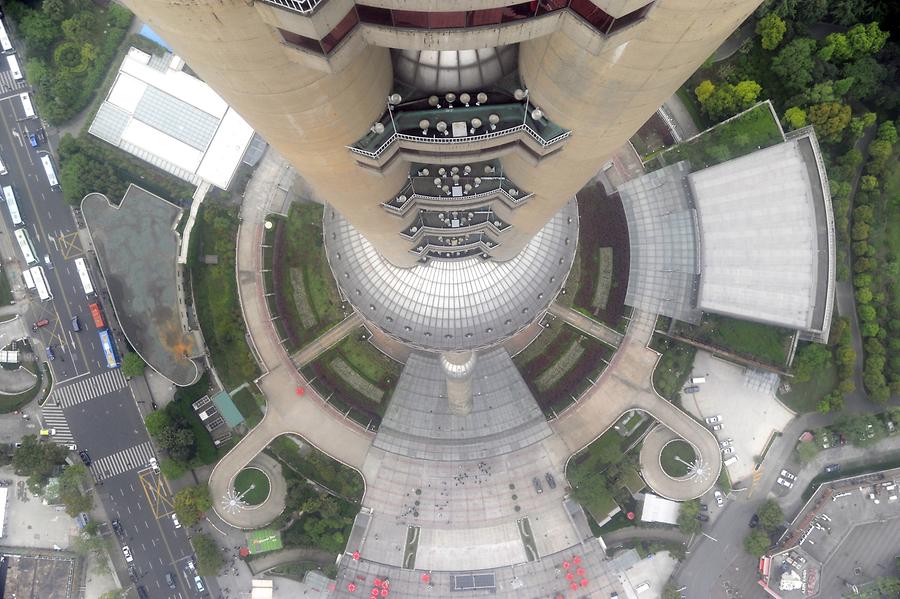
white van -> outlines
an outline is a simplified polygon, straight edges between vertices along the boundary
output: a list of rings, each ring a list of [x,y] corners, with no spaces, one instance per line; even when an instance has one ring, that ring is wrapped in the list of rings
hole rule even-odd
[[[693,377],[690,379],[690,383],[695,385],[697,384],[701,384],[706,382],[706,378],[704,377]]]
[[[723,463],[725,466],[729,466],[737,462],[738,460],[737,455],[733,455],[725,459]]]
[[[650,585],[648,582],[644,582],[634,587],[634,589],[637,593],[641,593],[650,590]]]

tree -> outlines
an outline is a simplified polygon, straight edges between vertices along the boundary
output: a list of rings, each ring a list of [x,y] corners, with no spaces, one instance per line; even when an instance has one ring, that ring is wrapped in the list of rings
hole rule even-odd
[[[197,573],[202,576],[217,576],[224,564],[224,560],[222,557],[222,552],[212,537],[206,534],[198,534],[193,537],[192,542],[197,558]]]
[[[809,381],[814,373],[825,367],[832,360],[831,352],[823,345],[816,343],[810,343],[798,351],[794,366],[795,380],[799,382]]]
[[[41,11],[29,11],[19,24],[19,29],[28,46],[34,48],[39,48],[52,47],[58,36],[58,27],[48,15]]]
[[[848,96],[854,99],[863,100],[874,96],[882,86],[882,84],[888,73],[887,69],[876,60],[870,56],[863,56],[848,64],[844,69],[845,76],[852,78],[854,82],[852,87],[849,91]]]
[[[895,597],[900,596],[900,578],[891,576],[889,577],[880,577],[876,578],[874,586],[880,597]]]
[[[885,121],[879,125],[877,132],[876,139],[886,142],[892,146],[897,143],[898,137],[897,129],[892,121]]]
[[[705,103],[715,90],[715,85],[709,80],[703,80],[695,89],[695,94],[697,98],[701,105]]]
[[[842,33],[833,33],[826,36],[822,50],[828,55],[826,59],[820,50],[820,57],[824,60],[830,60],[845,61],[853,58],[853,49],[846,35]]]
[[[746,536],[743,542],[743,545],[746,552],[755,557],[760,557],[765,554],[770,546],[770,541],[768,535],[763,531],[759,530],[755,530]]]
[[[127,378],[137,377],[143,375],[147,365],[136,352],[129,352],[123,357],[122,366],[122,374]]]
[[[692,500],[690,501],[682,502],[680,508],[677,523],[681,531],[686,534],[695,534],[699,532],[701,528],[700,521],[697,519],[700,509],[698,500]]]
[[[850,106],[840,103],[833,102],[814,105],[809,108],[808,115],[810,122],[815,128],[817,132],[825,141],[836,142],[840,141],[843,131],[849,124],[852,112]]]
[[[813,442],[799,442],[796,447],[795,451],[799,460],[804,463],[807,463],[813,459],[818,453],[818,446]]]
[[[768,499],[758,508],[756,513],[759,517],[759,522],[763,529],[769,531],[774,530],[783,524],[784,516],[782,509],[776,501],[772,499]]]
[[[760,85],[754,81],[750,80],[743,80],[736,84],[734,88],[734,93],[738,107],[742,109],[748,108],[755,103],[762,89]]]
[[[879,182],[877,178],[873,176],[869,175],[863,175],[860,180],[860,189],[865,192],[872,191],[876,191],[879,187]]]
[[[760,35],[762,48],[766,50],[772,50],[778,46],[782,39],[786,31],[786,24],[776,13],[769,13],[758,22],[756,28],[756,33]]]
[[[70,8],[66,0],[43,0],[41,7],[44,14],[55,23],[60,23],[70,14]]]
[[[16,473],[20,475],[29,477],[28,484],[31,491],[36,494],[40,491],[58,466],[64,463],[67,450],[61,446],[51,443],[43,443],[34,435],[28,435],[22,438],[21,445],[15,451],[12,462]]]
[[[61,502],[65,505],[67,514],[73,517],[82,512],[89,512],[93,507],[93,497],[90,493],[86,494],[81,492],[81,486],[89,481],[89,476],[87,468],[82,464],[75,464],[67,467],[59,477],[59,494]]]
[[[163,459],[160,463],[160,469],[163,476],[169,480],[176,480],[185,474],[187,469],[183,463],[172,459]]]
[[[811,83],[813,78],[812,71],[815,65],[814,54],[816,46],[816,41],[808,38],[796,38],[779,51],[772,61],[771,70],[779,76],[786,87],[795,93],[801,93]]]
[[[212,507],[212,502],[207,485],[203,484],[186,487],[175,494],[173,502],[174,509],[181,523],[186,526],[191,526],[196,523],[203,517],[204,513]]]
[[[807,115],[805,111],[798,107],[794,106],[786,110],[784,114],[784,121],[790,129],[798,129],[807,125]]]
[[[881,30],[877,22],[872,22],[867,25],[857,24],[848,30],[846,35],[855,57],[874,54],[881,50],[889,37],[889,33]]]

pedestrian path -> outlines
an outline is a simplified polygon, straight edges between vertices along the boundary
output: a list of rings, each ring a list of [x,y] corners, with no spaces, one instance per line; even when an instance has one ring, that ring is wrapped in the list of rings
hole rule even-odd
[[[108,456],[93,460],[90,470],[96,480],[105,480],[129,471],[147,467],[151,458],[155,455],[150,441],[146,441],[140,444],[127,448]]]
[[[127,381],[118,369],[106,371],[92,377],[84,378],[63,386],[57,386],[53,393],[53,401],[63,408],[67,408],[77,404],[115,392],[127,386]]]
[[[41,420],[44,428],[49,429],[55,429],[55,433],[52,437],[53,441],[58,444],[67,446],[74,443],[74,439],[64,414],[61,407],[51,401],[47,401],[41,408]]]

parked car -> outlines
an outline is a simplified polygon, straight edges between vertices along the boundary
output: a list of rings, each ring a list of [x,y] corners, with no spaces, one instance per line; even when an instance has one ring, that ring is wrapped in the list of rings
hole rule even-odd
[[[55,354],[52,348],[49,344],[46,348],[46,353],[49,361],[50,360],[51,361],[55,360]]]
[[[722,419],[721,415],[714,415],[716,416],[711,416],[706,418],[705,420],[708,425],[711,425],[719,423],[723,420]]]
[[[130,548],[126,545],[122,547],[122,551],[125,559],[127,563],[129,563],[133,562],[133,557],[130,551]]]
[[[711,430],[716,431],[722,430],[722,424],[718,423],[711,426]]]
[[[757,514],[753,514],[749,522],[749,527],[752,528],[756,528],[759,522],[759,517]]]
[[[79,453],[81,459],[85,466],[89,468],[92,462],[91,458],[88,452],[82,449]]]
[[[726,456],[734,453],[734,448],[729,446],[727,447],[722,448],[722,454]]]
[[[724,448],[732,446],[733,441],[732,437],[727,439],[723,440],[722,439],[719,443],[720,447],[724,449]]]
[[[535,489],[538,494],[541,494],[543,491],[541,483],[539,478],[538,477],[534,477],[532,482]]]
[[[708,505],[704,503],[701,503],[700,506],[700,511],[704,512],[708,511]]]
[[[834,473],[839,471],[841,467],[841,465],[836,463],[831,463],[833,464],[829,464],[824,467],[824,471],[827,475],[828,474]]]
[[[34,322],[32,326],[32,330],[35,331],[39,328],[47,326],[49,324],[49,320],[47,319],[41,319],[39,320]]]
[[[719,507],[722,507],[724,504],[724,495],[719,490],[715,490],[714,495],[716,502]]]
[[[696,519],[702,522],[708,522],[710,517],[706,514],[701,513],[697,514]]]
[[[781,477],[777,477],[777,483],[789,489],[793,487],[793,482],[789,480],[787,480]]]
[[[699,392],[700,388],[699,386],[693,385],[691,386],[686,387],[682,390],[686,393],[695,393]]]
[[[783,478],[793,481],[798,477],[785,469],[782,469],[780,473]]]
[[[556,487],[556,483],[555,479],[552,474],[548,472],[545,476],[546,481],[548,485],[551,489],[555,489]]]

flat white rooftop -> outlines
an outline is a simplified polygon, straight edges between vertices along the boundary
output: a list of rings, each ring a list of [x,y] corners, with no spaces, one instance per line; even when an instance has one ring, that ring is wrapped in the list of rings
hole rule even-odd
[[[183,63],[176,55],[154,56],[131,47],[119,69],[116,80],[90,127],[90,133],[182,179],[196,185],[204,181],[223,189],[227,188],[253,136],[253,129],[204,82],[182,70]]]

